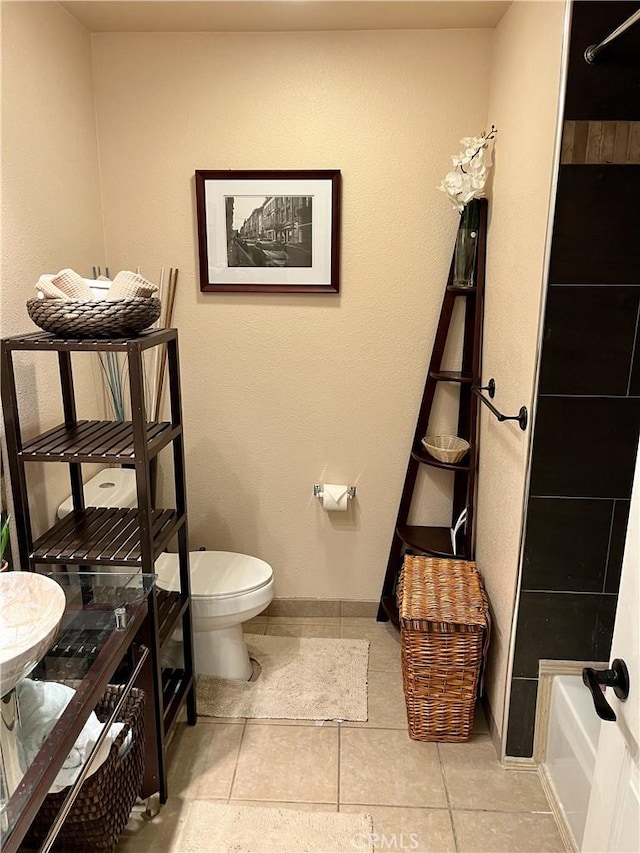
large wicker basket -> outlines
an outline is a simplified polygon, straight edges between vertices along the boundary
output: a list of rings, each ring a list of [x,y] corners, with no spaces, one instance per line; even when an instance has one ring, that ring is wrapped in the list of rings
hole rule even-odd
[[[86,301],[30,298],[27,303],[27,310],[34,323],[45,331],[71,338],[102,338],[135,335],[152,325],[160,317],[161,303],[159,299],[152,297],[142,297],[129,299]]]
[[[86,779],[58,835],[53,849],[57,851],[115,851],[119,837],[125,826],[142,785],[144,766],[144,692],[133,687],[117,719],[125,724],[111,747],[108,757],[98,769]],[[58,793],[47,795],[36,816],[25,839],[28,844],[39,846],[46,836],[68,793],[68,788]],[[106,721],[118,702],[123,688],[109,685],[95,711],[101,722]],[[132,743],[124,755],[119,758],[119,752],[129,732],[132,732]]]
[[[474,563],[458,559],[441,559],[406,555],[398,587],[398,601],[401,630],[401,650],[403,681],[410,738],[421,741],[460,742],[468,740],[472,730],[479,675],[485,653],[489,630],[489,609],[482,582]]]

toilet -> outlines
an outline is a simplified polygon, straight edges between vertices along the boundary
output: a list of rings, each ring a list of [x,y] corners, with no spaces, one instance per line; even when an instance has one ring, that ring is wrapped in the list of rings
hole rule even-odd
[[[252,666],[244,639],[242,624],[265,610],[274,597],[273,569],[260,558],[232,552],[200,550],[189,554],[194,642],[194,665],[196,673],[227,679],[248,680],[252,674]],[[135,471],[131,469],[108,468],[102,470],[83,486],[86,506],[135,507],[137,502]],[[161,589],[178,592],[180,588],[178,554],[162,553],[155,562],[157,584]],[[177,630],[169,641],[172,647],[167,664],[181,666],[182,631]],[[63,518],[73,509],[70,496],[58,508],[58,518]],[[117,569],[101,567],[98,571],[109,573]]]
[[[130,468],[106,468],[101,470],[92,478],[83,484],[84,502],[86,507],[110,507],[133,508],[137,506],[137,494],[135,470]],[[91,571],[102,574],[101,583],[105,586],[114,586],[118,584],[117,578],[110,579],[110,575],[114,575],[120,572],[130,572],[131,568],[100,565],[91,567]],[[57,512],[57,517],[60,521],[73,511],[73,501],[72,496],[68,496],[59,506]],[[80,568],[76,565],[69,565],[66,572],[77,573]]]
[[[105,468],[100,471],[83,485],[85,507],[113,507],[134,508],[137,503],[136,481],[135,470],[122,468]],[[73,501],[71,495],[58,506],[57,517],[61,519],[68,515],[73,509]]]
[[[229,679],[248,680],[252,674],[252,667],[241,624],[264,611],[275,595],[272,567],[260,558],[234,552],[201,550],[189,554],[194,644],[194,667],[197,674]],[[157,584],[160,588],[170,591],[179,591],[179,563],[177,554],[163,552],[156,561]],[[181,631],[175,631],[172,640],[182,641]]]

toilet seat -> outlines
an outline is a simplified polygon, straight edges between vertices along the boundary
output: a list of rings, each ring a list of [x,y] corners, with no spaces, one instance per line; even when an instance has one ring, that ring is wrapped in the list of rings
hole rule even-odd
[[[190,571],[191,593],[193,598],[223,599],[232,598],[264,588],[272,582],[273,574],[271,566],[261,559],[248,555],[223,551],[199,551],[190,553]],[[156,561],[155,568],[158,578],[158,587],[175,593],[180,591],[178,554],[162,553]]]

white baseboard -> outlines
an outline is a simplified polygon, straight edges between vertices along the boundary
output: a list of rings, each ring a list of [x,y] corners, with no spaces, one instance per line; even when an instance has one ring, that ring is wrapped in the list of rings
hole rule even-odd
[[[514,770],[536,772],[538,768],[537,763],[533,757],[523,757],[505,756],[502,763],[504,768],[508,770]]]

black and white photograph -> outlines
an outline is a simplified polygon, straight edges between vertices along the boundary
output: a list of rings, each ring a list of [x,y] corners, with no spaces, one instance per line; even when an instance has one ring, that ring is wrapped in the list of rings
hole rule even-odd
[[[196,186],[200,287],[202,292],[339,292],[340,171],[336,170],[301,171],[215,171],[197,170]]]
[[[271,196],[267,197],[245,196],[231,196],[224,198],[227,211],[227,258],[229,267],[312,267],[312,196]]]

